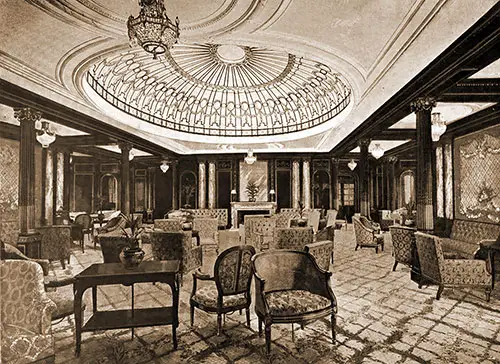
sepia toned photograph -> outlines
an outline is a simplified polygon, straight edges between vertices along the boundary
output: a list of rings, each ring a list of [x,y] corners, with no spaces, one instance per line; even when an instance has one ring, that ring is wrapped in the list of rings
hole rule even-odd
[[[500,364],[500,2],[489,0],[0,0],[0,364],[337,364]]]

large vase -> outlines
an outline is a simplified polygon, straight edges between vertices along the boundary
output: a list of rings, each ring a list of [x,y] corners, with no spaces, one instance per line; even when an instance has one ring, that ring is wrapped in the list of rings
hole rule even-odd
[[[122,249],[122,250],[119,256],[120,260],[126,269],[133,269],[138,267],[142,261],[144,257],[145,253],[141,248],[137,247],[126,247]]]

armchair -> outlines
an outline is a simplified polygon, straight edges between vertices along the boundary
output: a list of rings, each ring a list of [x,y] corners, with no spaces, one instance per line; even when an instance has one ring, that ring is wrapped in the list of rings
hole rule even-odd
[[[44,290],[42,268],[36,262],[20,260],[8,260],[0,262],[0,276],[2,297],[0,301],[1,323],[1,362],[21,364],[37,361],[54,362],[54,342],[51,330],[51,313],[55,309],[55,305],[47,296]]]
[[[331,320],[332,340],[335,344],[335,327],[337,307],[337,302],[330,285],[330,278],[332,274],[321,269],[311,255],[305,252],[286,250],[277,250],[257,254],[252,259],[252,263],[255,281],[255,311],[258,317],[259,335],[262,336],[262,321],[265,325],[266,352],[269,356],[271,340],[271,324],[276,323],[292,323],[292,339],[294,338],[293,329],[293,323],[305,324],[323,317],[330,316]]]
[[[215,248],[216,252],[218,252],[219,239],[218,226],[218,218],[194,218],[193,223],[193,230],[198,231],[201,242],[201,246],[207,248]]]
[[[253,237],[251,245],[260,251],[269,249],[273,242],[274,238],[274,232],[276,228],[276,218],[267,216],[269,217],[256,217],[249,220],[248,223],[252,230],[252,237]]]
[[[291,220],[300,218],[300,214],[299,212],[294,210],[290,211],[284,211],[284,209],[282,209],[278,214],[274,215],[274,219],[276,220],[276,227],[279,228],[289,228]]]
[[[275,230],[274,246],[268,247],[271,249],[281,249],[304,250],[305,246],[309,244],[313,243],[313,231],[312,227],[295,227],[293,228],[281,228]]]
[[[356,245],[355,249],[356,251],[359,247],[363,248],[364,247],[375,248],[376,253],[378,253],[378,249],[380,245],[380,247],[383,252],[384,246],[384,238],[382,234],[377,233],[378,230],[371,228],[367,226],[361,221],[360,217],[354,216],[353,215],[352,219],[354,227],[356,241]]]
[[[69,265],[70,259],[72,238],[71,237],[71,227],[68,225],[55,225],[51,226],[45,226],[37,228],[36,230],[41,236],[41,259],[47,259],[50,261],[59,259],[64,270],[65,268],[65,260],[67,260]]]
[[[404,264],[410,267],[413,265],[416,254],[416,244],[415,235],[416,229],[408,227],[396,225],[394,226],[390,226],[389,228],[392,240],[393,250],[393,255],[395,260],[393,268],[393,271],[395,271],[398,263]]]
[[[168,232],[177,232],[182,231],[182,221],[179,219],[173,218],[171,219],[155,219],[154,222],[154,229],[157,229],[162,230]]]
[[[154,231],[150,233],[150,237],[152,248],[153,260],[180,260],[180,270],[181,282],[184,274],[202,266],[202,246],[199,245],[193,246],[191,231],[166,232],[164,231]]]
[[[85,214],[80,214],[76,216],[74,222],[73,231],[79,231],[76,235],[80,241],[82,252],[84,252],[84,238],[87,233],[91,242],[93,239],[93,220],[89,214],[83,213]]]
[[[487,260],[471,259],[445,259],[443,254],[441,238],[431,235],[419,232],[415,233],[421,272],[421,277],[439,285],[436,297],[438,301],[445,287],[479,287],[485,289],[486,300],[489,301],[492,288],[493,288],[493,278]],[[422,286],[422,279],[419,284],[420,289]]]
[[[251,259],[255,252],[255,248],[249,245],[233,246],[221,253],[217,258],[214,268],[214,276],[205,275],[200,271],[193,272],[193,287],[190,299],[190,309],[191,327],[194,323],[194,315],[195,307],[207,312],[217,313],[217,332],[219,336],[222,329],[222,315],[239,310],[245,309],[246,313],[247,325],[250,326],[250,314],[249,309],[251,302],[250,287],[252,274],[251,265]],[[198,289],[197,284],[197,280],[208,281],[213,282]]]

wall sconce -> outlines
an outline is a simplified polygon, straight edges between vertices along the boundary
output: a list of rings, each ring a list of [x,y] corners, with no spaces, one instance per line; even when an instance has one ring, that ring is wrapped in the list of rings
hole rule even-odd
[[[161,163],[160,168],[163,173],[165,173],[169,170],[169,166],[167,161],[165,160],[164,159]]]
[[[132,150],[130,150],[129,153],[129,161],[132,161],[133,160],[135,156],[135,152]]]
[[[347,165],[352,172],[357,166],[357,163],[353,160],[355,159],[351,159],[351,160]]]
[[[272,202],[274,201],[275,195],[276,193],[274,189],[270,189],[269,193],[271,201]]]
[[[231,192],[231,201],[235,201],[236,195],[237,195],[237,191],[234,189],[232,189]]]
[[[42,121],[41,124],[42,124],[41,128],[37,133],[36,137],[37,141],[41,144],[43,148],[48,148],[50,144],[54,142],[56,138],[56,134],[49,129],[49,122],[47,121]]]
[[[440,137],[444,134],[447,128],[446,124],[445,124],[444,120],[441,119],[439,111],[431,114],[431,135],[432,141],[436,142],[439,141]]]
[[[245,162],[246,163],[250,165],[254,163],[256,161],[256,157],[251,149],[249,149],[247,153],[247,156],[244,158]]]
[[[377,159],[381,158],[384,154],[385,153],[383,148],[382,150],[381,146],[380,148],[380,144],[376,143],[375,146],[371,152],[372,156]]]

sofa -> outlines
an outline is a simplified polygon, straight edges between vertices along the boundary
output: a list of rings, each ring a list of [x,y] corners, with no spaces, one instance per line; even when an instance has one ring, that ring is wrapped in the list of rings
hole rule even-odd
[[[455,219],[453,222],[450,237],[441,239],[443,250],[448,257],[452,252],[456,258],[472,259],[476,257],[484,259],[486,256],[480,249],[480,243],[485,240],[496,240],[500,234],[500,224],[493,224],[474,221],[461,220]]]

